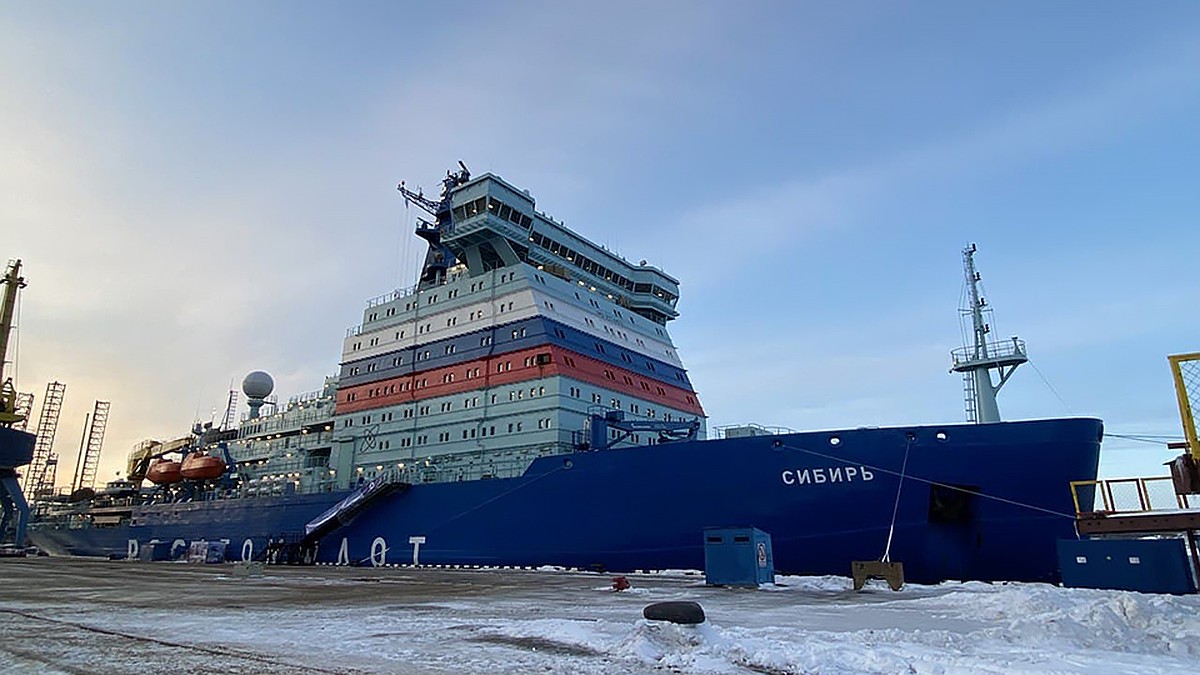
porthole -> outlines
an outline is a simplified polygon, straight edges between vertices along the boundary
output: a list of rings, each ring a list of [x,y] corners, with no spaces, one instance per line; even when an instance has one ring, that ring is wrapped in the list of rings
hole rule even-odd
[[[841,441],[842,440],[838,437],[836,436],[829,438],[829,442],[831,446],[836,446],[840,445]]]

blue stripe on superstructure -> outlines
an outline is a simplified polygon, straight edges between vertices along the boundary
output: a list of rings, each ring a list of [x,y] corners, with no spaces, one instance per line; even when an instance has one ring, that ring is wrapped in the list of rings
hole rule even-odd
[[[391,351],[377,356],[345,362],[341,365],[340,386],[349,387],[364,384],[522,350],[548,344],[564,348],[665,384],[694,391],[684,369],[623,347],[613,342],[541,316],[499,325],[420,345]],[[398,365],[394,363],[397,356],[401,359]],[[356,367],[359,373],[352,374]]]

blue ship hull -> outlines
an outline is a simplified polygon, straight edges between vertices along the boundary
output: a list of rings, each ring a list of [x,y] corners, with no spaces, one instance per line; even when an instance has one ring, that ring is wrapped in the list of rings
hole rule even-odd
[[[948,579],[1048,581],[1057,579],[1056,539],[1075,538],[1070,481],[1095,479],[1103,424],[1096,419],[1060,419],[989,424],[857,429],[678,443],[540,458],[519,478],[415,485],[382,498],[319,542],[319,562],[379,565],[412,563],[416,552],[421,564],[506,565],[557,565],[617,571],[704,567],[702,529],[717,526],[754,526],[771,534],[776,568],[780,573],[848,575],[851,561],[880,558],[894,521],[890,559],[902,562],[909,580],[928,583]],[[74,528],[48,523],[37,524],[29,536],[49,552],[83,555],[132,555],[148,541],[230,540],[229,555],[236,559],[255,557],[273,537],[304,532],[304,525],[345,497],[347,492],[136,507],[131,526]]]

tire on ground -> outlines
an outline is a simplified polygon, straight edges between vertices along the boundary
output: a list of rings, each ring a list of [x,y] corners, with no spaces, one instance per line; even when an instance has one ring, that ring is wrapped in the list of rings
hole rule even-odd
[[[703,623],[705,619],[705,614],[702,608],[698,603],[689,601],[670,601],[650,604],[643,609],[643,616],[648,620],[668,621],[673,623],[693,625]]]

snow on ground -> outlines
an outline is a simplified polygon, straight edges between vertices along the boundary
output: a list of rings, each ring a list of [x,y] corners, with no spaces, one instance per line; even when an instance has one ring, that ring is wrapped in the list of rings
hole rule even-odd
[[[1200,660],[1200,598],[1061,588],[1037,584],[946,583],[935,586],[908,585],[898,593],[873,584],[863,593],[852,592],[850,579],[785,577],[759,590],[706,587],[695,573],[627,575],[633,587],[620,593],[610,590],[611,575],[541,571],[513,572],[512,583],[489,581],[486,587],[472,588],[468,571],[449,581],[419,578],[420,570],[395,579],[382,570],[365,577],[322,577],[319,568],[300,575],[254,579],[222,578],[222,583],[244,586],[245,598],[235,606],[145,606],[114,612],[110,606],[79,601],[53,608],[26,606],[17,608],[59,620],[136,635],[209,644],[336,672],[486,672],[614,673],[635,672],[727,673],[1143,673],[1198,672]],[[704,607],[709,620],[695,628],[641,619],[641,608],[653,601],[694,599]],[[313,600],[301,606],[255,605],[255,596],[294,586]],[[338,602],[353,593],[362,594],[366,584],[368,601]],[[0,600],[0,608],[14,608],[14,603]]]

